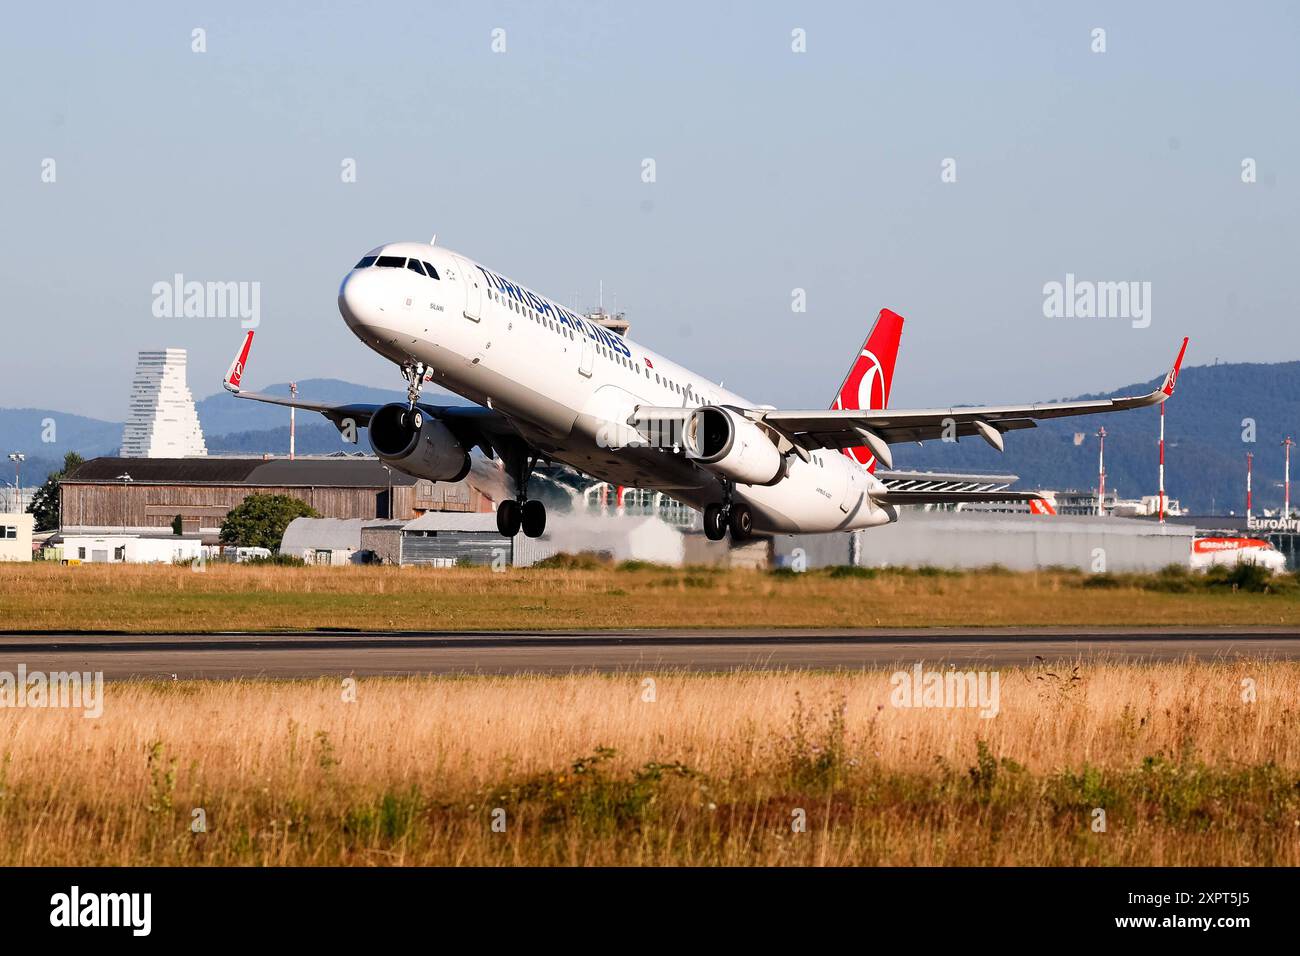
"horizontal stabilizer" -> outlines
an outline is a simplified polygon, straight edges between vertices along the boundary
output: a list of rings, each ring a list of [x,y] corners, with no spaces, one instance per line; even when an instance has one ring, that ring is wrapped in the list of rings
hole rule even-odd
[[[884,490],[871,495],[873,501],[879,504],[906,505],[978,503],[988,502],[1031,502],[1043,499],[1041,495],[1033,492],[988,491],[897,491]]]
[[[1018,480],[1018,476],[1008,474],[958,473],[900,470],[876,470],[875,476],[883,482],[889,491],[1003,491]]]

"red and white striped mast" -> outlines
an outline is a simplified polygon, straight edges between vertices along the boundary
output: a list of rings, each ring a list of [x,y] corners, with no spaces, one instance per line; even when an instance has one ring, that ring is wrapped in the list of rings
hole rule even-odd
[[[1248,522],[1252,515],[1252,476],[1253,454],[1248,452],[1246,456],[1247,469],[1246,474],[1246,515]]]
[[[1160,405],[1159,463],[1158,520],[1162,524],[1165,520],[1165,404],[1163,401]]]
[[[1289,518],[1291,513],[1290,502],[1290,489],[1289,464],[1291,448],[1296,444],[1289,435],[1282,443],[1285,451],[1284,494],[1284,503],[1283,518]]]
[[[1100,516],[1104,515],[1105,470],[1104,467],[1104,440],[1107,434],[1103,426],[1096,434],[1100,441],[1099,448],[1099,473],[1098,496],[1097,514]]]

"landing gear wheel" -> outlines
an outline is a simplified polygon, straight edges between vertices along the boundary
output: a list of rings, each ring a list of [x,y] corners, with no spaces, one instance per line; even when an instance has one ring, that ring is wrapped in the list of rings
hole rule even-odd
[[[511,499],[500,502],[498,507],[496,520],[499,533],[504,537],[511,538],[518,534],[521,526],[521,508],[519,502]]]
[[[726,535],[727,523],[722,504],[710,504],[704,509],[703,518],[704,531],[707,539],[713,541],[720,540]]]
[[[543,534],[546,524],[546,508],[541,500],[527,500],[522,504],[521,515],[522,530],[526,537],[537,538]]]
[[[741,542],[750,538],[753,531],[753,524],[752,513],[748,505],[741,503],[735,503],[730,510],[730,530],[733,542]]]

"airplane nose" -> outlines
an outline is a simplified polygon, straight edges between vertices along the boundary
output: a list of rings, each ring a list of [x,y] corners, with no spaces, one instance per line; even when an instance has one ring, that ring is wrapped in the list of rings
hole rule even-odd
[[[340,312],[346,323],[354,332],[361,333],[377,324],[380,311],[377,286],[374,270],[356,270],[346,276],[339,290],[338,304]]]

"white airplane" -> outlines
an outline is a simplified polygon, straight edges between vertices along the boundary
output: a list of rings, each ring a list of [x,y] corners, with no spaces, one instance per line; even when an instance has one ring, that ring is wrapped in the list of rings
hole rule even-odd
[[[876,472],[877,462],[892,469],[891,444],[977,435],[1001,451],[1004,432],[1033,427],[1039,419],[1117,411],[1162,403],[1173,391],[1188,339],[1159,390],[1138,397],[1062,403],[908,410],[886,409],[904,318],[883,309],[828,409],[784,410],[757,404],[458,253],[430,244],[403,241],[378,247],[366,254],[342,280],[337,301],[344,322],[367,346],[399,365],[408,385],[406,404],[332,404],[240,391],[254,332],[249,331],[223,385],[239,397],[320,412],[344,432],[365,425],[375,454],[391,466],[418,478],[454,482],[468,475],[473,448],[500,460],[515,486],[516,498],[499,502],[496,521],[502,536],[540,536],[546,527],[546,507],[527,495],[528,480],[539,461],[557,461],[614,485],[661,490],[701,511],[707,538],[743,540],[755,533],[819,533],[867,528],[897,521],[899,505],[1037,498],[1026,492],[891,490]],[[425,405],[419,395],[426,380],[475,402],[473,407]]]

